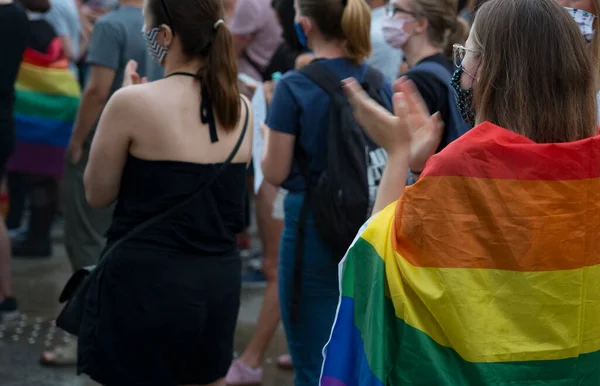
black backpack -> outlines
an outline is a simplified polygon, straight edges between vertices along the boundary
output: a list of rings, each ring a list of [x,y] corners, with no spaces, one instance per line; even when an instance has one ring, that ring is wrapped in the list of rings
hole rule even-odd
[[[318,60],[298,71],[326,92],[330,97],[327,154],[327,164],[316,185],[312,183],[308,155],[297,143],[296,155],[306,182],[306,192],[298,220],[295,256],[295,272],[292,296],[292,320],[296,320],[300,296],[302,264],[304,253],[305,226],[308,209],[312,208],[319,233],[323,240],[333,251],[338,262],[342,259],[362,226],[370,216],[387,157],[386,152],[369,138],[355,120],[352,108],[343,92],[339,77]],[[380,92],[383,86],[383,74],[368,66],[362,85],[371,98],[383,106]]]
[[[299,71],[321,88],[330,96],[329,125],[327,149],[327,164],[316,185],[312,184],[308,167],[308,159],[303,149],[298,149],[301,169],[306,179],[308,203],[312,207],[319,232],[324,241],[331,247],[338,260],[342,259],[360,228],[368,218],[374,202],[382,172],[388,155],[369,138],[355,120],[352,108],[341,87],[341,79],[322,63],[317,61]],[[371,98],[382,104],[380,93],[383,86],[383,78],[382,73],[368,66],[362,85]]]

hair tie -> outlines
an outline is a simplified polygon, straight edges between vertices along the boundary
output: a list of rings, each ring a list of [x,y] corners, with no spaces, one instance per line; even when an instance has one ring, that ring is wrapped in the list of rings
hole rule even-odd
[[[222,24],[224,24],[224,20],[222,19],[220,19],[216,21],[213,26],[213,30],[215,30],[216,31],[218,27]]]

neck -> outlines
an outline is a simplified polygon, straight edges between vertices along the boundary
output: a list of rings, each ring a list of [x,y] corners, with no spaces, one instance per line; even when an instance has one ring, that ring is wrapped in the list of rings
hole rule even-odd
[[[143,7],[143,0],[121,0],[120,2],[120,6],[129,6],[141,8]]]
[[[167,76],[176,72],[182,72],[186,73],[197,74],[202,65],[201,60],[186,61],[178,60],[172,57],[170,61],[167,54],[167,58],[165,60],[164,75]]]
[[[313,51],[316,58],[332,59],[344,57],[345,55],[345,51],[342,47],[341,41],[333,40],[329,41],[321,40],[316,40],[313,45]]]
[[[426,39],[414,39],[417,37],[412,37],[403,48],[404,53],[406,61],[410,68],[414,67],[418,63],[423,59],[430,56],[441,53],[442,49],[436,47],[430,42]]]

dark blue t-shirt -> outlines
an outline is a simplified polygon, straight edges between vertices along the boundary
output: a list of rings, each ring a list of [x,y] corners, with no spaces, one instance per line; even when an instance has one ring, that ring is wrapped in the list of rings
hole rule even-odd
[[[276,131],[294,135],[302,148],[308,154],[310,162],[309,166],[314,184],[326,167],[330,99],[327,93],[302,74],[296,71],[292,71],[285,74],[278,83],[270,106],[266,124],[269,128]],[[322,60],[322,62],[342,80],[351,77],[362,83],[367,68],[366,64],[356,65],[349,60],[344,58]],[[297,158],[295,153],[290,174],[281,186],[292,192],[301,192],[305,190],[305,182],[297,163]],[[384,107],[392,112],[392,90],[390,84],[385,81],[381,91],[381,100],[385,103]]]

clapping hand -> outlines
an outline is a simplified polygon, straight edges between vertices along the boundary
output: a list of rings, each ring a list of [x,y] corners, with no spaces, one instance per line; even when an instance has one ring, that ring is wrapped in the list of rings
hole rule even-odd
[[[415,171],[421,171],[427,161],[435,152],[439,145],[443,132],[444,124],[438,112],[431,116],[417,89],[410,80],[401,79],[393,86],[396,92],[393,97],[394,116],[369,97],[363,89],[353,78],[343,80],[343,88],[354,110],[355,118],[375,143],[382,147],[390,154],[397,152],[407,152],[409,156],[409,167]]]

